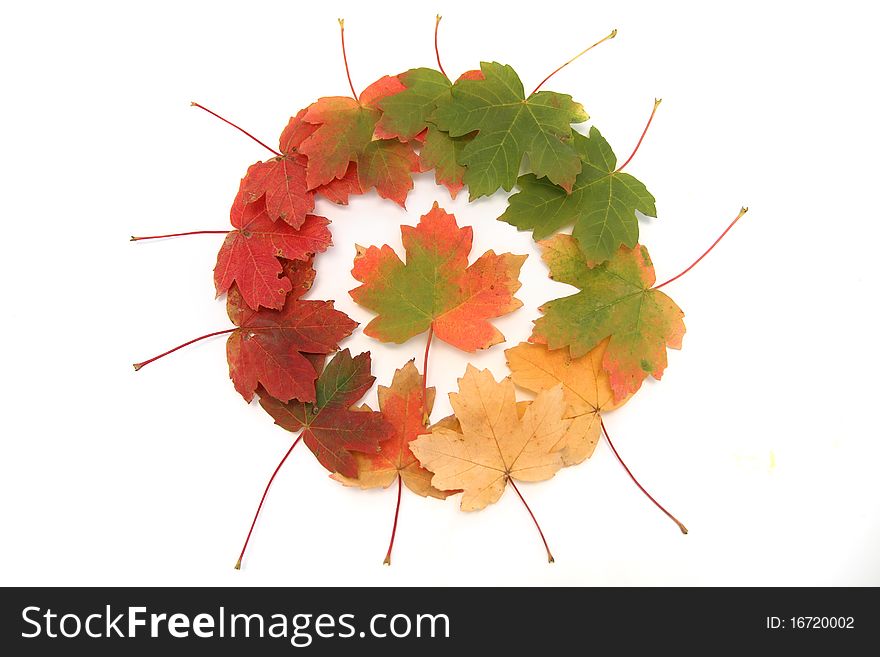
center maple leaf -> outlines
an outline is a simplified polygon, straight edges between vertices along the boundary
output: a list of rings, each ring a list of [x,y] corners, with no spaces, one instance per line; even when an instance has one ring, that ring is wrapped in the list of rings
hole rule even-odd
[[[430,212],[423,216],[416,227],[402,226],[401,231],[406,257],[405,265],[390,246],[359,248],[351,275],[364,284],[350,292],[355,302],[379,314],[364,329],[365,334],[385,342],[402,343],[432,327],[436,337],[462,350],[471,352],[502,342],[505,337],[487,320],[512,312],[523,304],[513,296],[520,287],[518,273],[526,257],[509,253],[497,255],[490,249],[469,267],[467,263],[472,244],[472,228],[458,226],[453,215],[447,213],[435,203]]]

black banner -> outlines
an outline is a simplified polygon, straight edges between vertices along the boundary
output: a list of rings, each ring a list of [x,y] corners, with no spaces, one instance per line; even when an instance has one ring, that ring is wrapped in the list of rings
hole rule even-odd
[[[875,589],[681,589],[487,588],[481,589],[369,588],[191,588],[19,588],[2,590],[0,647],[5,655],[60,655],[81,649],[88,655],[117,655],[145,649],[167,655],[192,655],[194,650],[223,654],[339,654],[345,650],[381,651],[383,655],[412,654],[437,655],[492,646],[493,655],[503,651],[550,653],[573,647],[585,652],[610,646],[623,650],[644,647],[684,654],[757,647],[847,650],[851,655],[856,647],[874,644],[879,637],[880,607]]]

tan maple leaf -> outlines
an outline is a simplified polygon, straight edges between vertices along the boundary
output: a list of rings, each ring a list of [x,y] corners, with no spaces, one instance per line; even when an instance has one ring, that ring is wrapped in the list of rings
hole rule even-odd
[[[566,406],[561,385],[540,393],[519,417],[514,385],[508,377],[498,383],[488,370],[479,370],[468,364],[466,372],[458,381],[459,392],[449,394],[455,416],[441,421],[431,428],[431,433],[420,436],[410,443],[410,448],[424,467],[433,472],[432,485],[441,490],[463,490],[461,509],[465,511],[479,510],[501,498],[509,479],[531,482],[549,479],[565,464],[557,447],[573,421],[564,418]]]
[[[591,456],[601,435],[601,412],[617,408],[624,404],[632,395],[627,396],[619,402],[615,402],[608,375],[601,366],[608,342],[607,338],[585,355],[577,358],[571,358],[568,349],[551,350],[540,344],[522,343],[505,351],[513,382],[524,389],[537,393],[549,390],[561,384],[564,398],[568,407],[565,416],[573,421],[555,449],[561,451],[563,460],[566,466],[578,464]]]

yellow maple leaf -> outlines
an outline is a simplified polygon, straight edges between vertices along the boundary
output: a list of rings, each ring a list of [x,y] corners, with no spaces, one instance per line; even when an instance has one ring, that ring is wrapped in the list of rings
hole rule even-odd
[[[466,372],[459,380],[459,392],[449,394],[455,416],[433,425],[430,434],[420,436],[410,443],[410,448],[424,467],[433,472],[432,485],[441,490],[463,490],[461,509],[465,511],[479,510],[501,498],[509,478],[530,482],[549,479],[564,466],[562,455],[557,446],[568,430],[572,421],[564,418],[566,406],[561,385],[541,392],[519,417],[513,382],[507,378],[498,383],[488,370],[479,370],[468,364]]]
[[[607,338],[591,351],[578,358],[571,358],[568,349],[549,350],[546,345],[523,343],[505,351],[514,384],[538,394],[561,384],[565,401],[568,406],[565,417],[572,420],[571,426],[556,447],[561,453],[566,466],[580,463],[592,455],[601,433],[601,412],[618,408],[629,399],[630,395],[615,403],[608,375],[602,368],[602,362],[608,342]]]

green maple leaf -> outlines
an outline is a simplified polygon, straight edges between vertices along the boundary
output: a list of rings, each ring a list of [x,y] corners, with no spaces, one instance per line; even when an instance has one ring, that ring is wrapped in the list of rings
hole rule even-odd
[[[605,263],[591,268],[571,235],[558,235],[539,244],[552,279],[581,289],[574,295],[548,302],[539,309],[545,314],[536,321],[530,341],[545,344],[551,349],[569,348],[572,358],[583,356],[604,340],[611,337],[603,359],[603,368],[608,373],[615,400],[620,400],[637,391],[648,374],[659,380],[667,364],[666,347],[680,348],[685,329],[682,310],[665,294],[653,288],[656,281],[653,266],[647,249],[639,244],[632,248],[622,247]]]
[[[566,225],[574,224],[573,234],[588,263],[592,265],[603,262],[612,257],[621,245],[632,248],[638,243],[639,229],[636,211],[651,217],[656,217],[655,199],[642,183],[631,175],[616,171],[617,161],[612,149],[594,126],[587,138],[575,132],[573,143],[583,162],[583,167],[569,194],[546,179],[540,179],[531,174],[521,176],[517,183],[520,191],[509,199],[509,206],[499,219],[524,230],[532,230],[535,240],[545,239]]]
[[[466,169],[461,163],[461,153],[473,137],[469,135],[458,137],[452,137],[430,124],[420,154],[421,163],[424,170],[434,170],[436,183],[447,187],[453,199],[463,187]]]
[[[428,68],[417,68],[401,74],[397,77],[407,89],[384,99],[378,104],[384,113],[376,126],[376,134],[384,139],[414,140],[424,133],[424,141],[420,155],[423,170],[434,170],[437,184],[446,185],[453,199],[463,187],[465,168],[461,163],[461,152],[473,136],[450,137],[448,133],[437,128],[430,120],[431,115],[439,104],[451,102],[452,82],[441,72]],[[479,71],[469,71],[463,75],[463,79],[474,79],[483,76]]]
[[[478,130],[474,139],[462,149],[461,163],[467,167],[464,177],[472,199],[492,194],[501,187],[508,192],[514,187],[524,155],[528,155],[532,171],[538,177],[546,177],[553,183],[570,190],[581,169],[581,159],[571,142],[571,124],[589,119],[582,106],[567,95],[544,91],[537,92],[526,98],[521,80],[511,66],[482,62],[481,69],[484,79],[460,79],[451,87],[451,100],[439,103],[431,118],[437,127],[456,138]]]
[[[423,216],[417,227],[403,226],[401,230],[407,260],[404,264],[390,246],[359,248],[351,275],[363,285],[349,292],[356,303],[378,314],[365,328],[364,333],[385,342],[401,343],[431,328],[437,338],[465,351],[483,349],[503,341],[504,337],[488,320],[511,312],[523,304],[513,296],[520,286],[518,274],[525,257],[508,253],[499,255],[489,250],[468,267],[468,258],[472,244],[472,228],[458,226],[453,215],[447,213],[435,204],[431,211]]]

